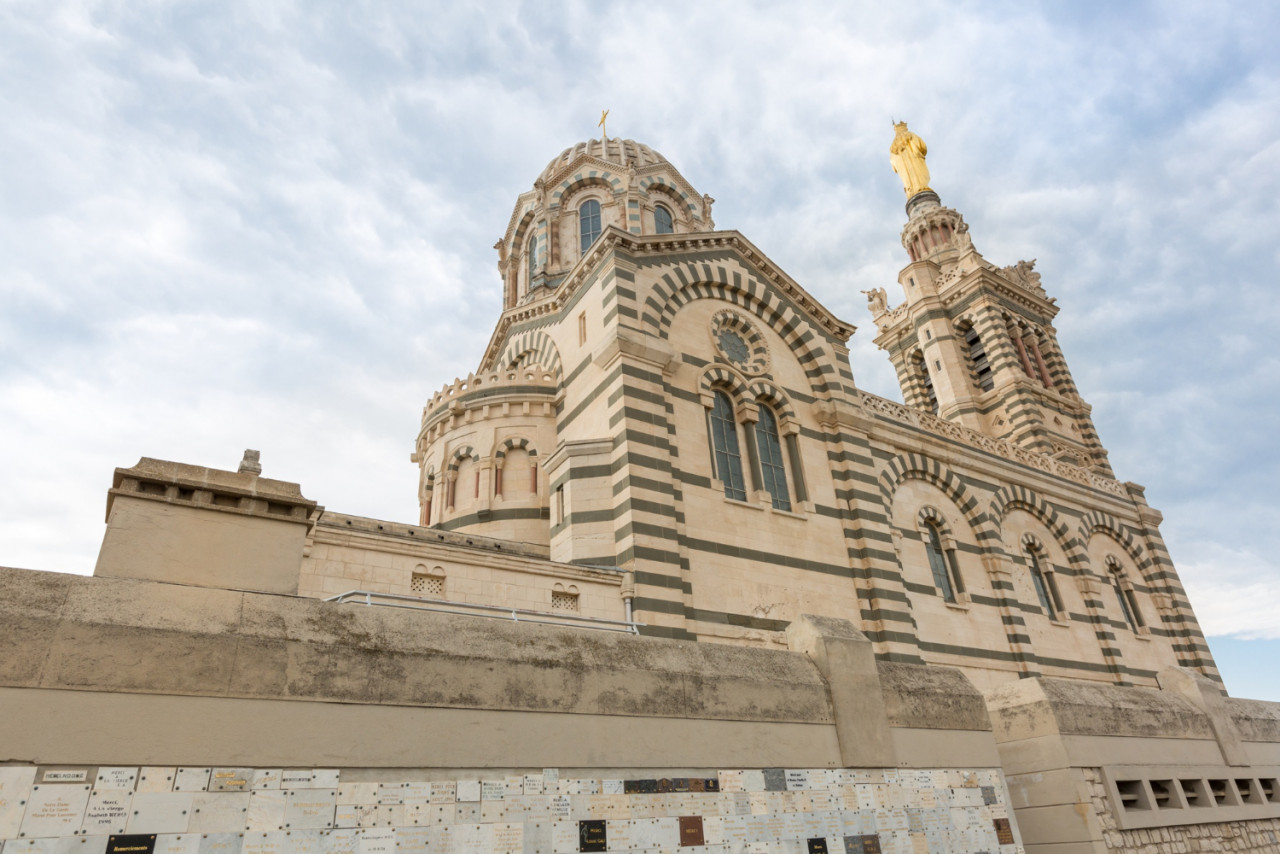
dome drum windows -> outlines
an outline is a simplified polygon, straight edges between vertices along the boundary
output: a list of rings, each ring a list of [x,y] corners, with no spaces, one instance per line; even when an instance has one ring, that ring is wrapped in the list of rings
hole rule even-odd
[[[587,199],[578,207],[579,222],[580,251],[584,254],[599,237],[602,232],[602,219],[600,202],[595,199]]]
[[[671,211],[665,206],[661,204],[657,204],[654,209],[655,234],[674,234],[674,221]]]

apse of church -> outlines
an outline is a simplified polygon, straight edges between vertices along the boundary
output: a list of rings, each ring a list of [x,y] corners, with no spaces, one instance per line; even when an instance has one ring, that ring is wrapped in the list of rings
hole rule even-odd
[[[1216,670],[1140,486],[1117,481],[1051,325],[1058,309],[1030,260],[998,267],[979,254],[964,219],[931,189],[925,141],[898,122],[889,157],[907,193],[902,301],[893,307],[884,288],[867,292],[880,346],[898,371],[905,405],[867,393],[855,385],[846,345],[854,332],[738,231],[716,229],[711,202],[656,150],[631,140],[599,138],[565,149],[518,199],[497,250],[505,307],[476,372],[443,388],[427,404],[412,458],[420,468],[420,523],[434,529],[543,546],[550,564],[624,571],[622,598],[647,635],[761,646],[784,645],[786,627],[803,613],[849,617],[868,635],[881,659],[957,665],[982,687],[1037,674],[1151,685],[1162,666],[1184,665],[1216,678]]]

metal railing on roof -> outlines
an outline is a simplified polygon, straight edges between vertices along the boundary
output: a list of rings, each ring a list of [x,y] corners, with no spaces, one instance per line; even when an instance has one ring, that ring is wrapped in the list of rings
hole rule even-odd
[[[470,616],[495,619],[635,634],[645,624],[629,620],[614,620],[582,616],[577,614],[550,612],[423,598],[405,595],[358,590],[353,590],[322,600],[337,603],[350,603]]]

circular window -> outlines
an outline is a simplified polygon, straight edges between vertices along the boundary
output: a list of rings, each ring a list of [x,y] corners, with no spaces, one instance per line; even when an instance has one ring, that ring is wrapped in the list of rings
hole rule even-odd
[[[757,375],[767,373],[770,363],[769,354],[762,336],[752,323],[736,311],[726,309],[716,313],[711,322],[711,334],[713,342],[720,356],[743,373]]]

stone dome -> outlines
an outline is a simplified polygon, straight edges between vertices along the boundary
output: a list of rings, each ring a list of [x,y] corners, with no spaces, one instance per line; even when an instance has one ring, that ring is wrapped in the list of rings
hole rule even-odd
[[[611,138],[606,140],[593,139],[578,143],[568,148],[551,160],[541,174],[539,180],[549,185],[561,172],[581,156],[590,156],[619,166],[624,169],[632,162],[638,169],[655,164],[670,162],[658,152],[648,146],[630,139]]]

